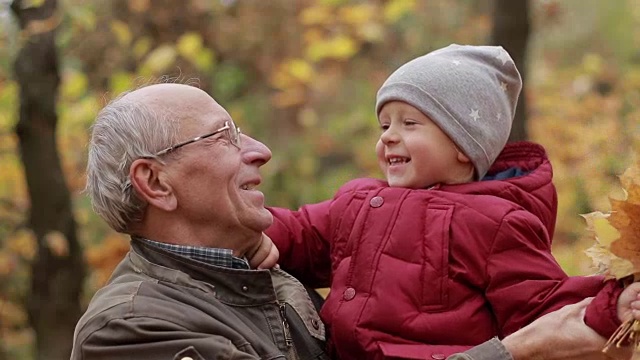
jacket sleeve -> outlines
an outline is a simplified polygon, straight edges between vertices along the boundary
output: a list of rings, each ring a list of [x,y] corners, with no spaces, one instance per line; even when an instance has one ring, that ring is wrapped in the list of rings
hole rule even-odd
[[[608,280],[603,289],[599,292],[588,306],[585,312],[585,323],[603,337],[609,338],[621,324],[617,314],[617,300],[623,288],[616,280]]]
[[[512,356],[497,338],[493,338],[462,353],[457,353],[447,357],[447,360],[513,360]]]
[[[238,348],[248,344],[233,344],[231,340],[219,335],[194,332],[170,321],[148,317],[135,317],[131,318],[118,318],[109,321],[100,328],[88,335],[76,337],[71,360],[123,359],[176,359],[189,358],[203,360],[215,359],[256,360],[260,358]],[[134,342],[130,339],[139,339],[144,337],[144,341]]]
[[[548,236],[541,222],[533,215],[527,211],[519,210],[508,213],[503,219],[498,230],[491,249],[486,269],[488,281],[486,295],[496,315],[503,336],[512,333],[546,313],[559,309],[565,305],[576,303],[588,297],[596,296],[604,286],[603,278],[599,276],[568,277],[548,250]],[[593,330],[604,336],[610,336],[608,324],[618,322],[617,318],[590,322],[590,326],[602,326]],[[601,293],[598,304],[609,303],[609,298],[613,293]],[[609,317],[613,314],[609,311],[597,316]]]
[[[421,344],[406,344],[379,342],[378,347],[375,352],[370,352],[366,358],[371,359],[430,359],[453,359],[458,360],[467,359],[471,360],[476,358],[462,357],[455,357],[455,354],[465,354],[471,350],[473,346],[465,345],[443,345]],[[478,359],[483,359],[502,360],[502,358],[481,357]],[[490,351],[486,353],[492,355],[496,353]]]
[[[285,270],[300,280],[303,284],[317,288],[329,286],[331,266],[330,257],[330,218],[329,213],[331,205],[331,200],[315,204],[305,205],[297,211],[281,208],[272,207],[268,208],[274,218],[272,226],[265,232],[272,240],[280,252],[279,265]]]

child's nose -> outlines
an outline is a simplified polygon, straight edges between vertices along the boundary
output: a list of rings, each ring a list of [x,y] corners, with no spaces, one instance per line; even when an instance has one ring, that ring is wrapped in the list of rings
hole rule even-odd
[[[383,132],[380,137],[381,141],[385,144],[391,143],[398,142],[400,138],[399,134],[393,128],[389,128]]]

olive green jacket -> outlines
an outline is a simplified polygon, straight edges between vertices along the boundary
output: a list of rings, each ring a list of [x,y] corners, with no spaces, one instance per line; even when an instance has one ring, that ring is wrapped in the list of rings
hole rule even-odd
[[[115,270],[107,285],[96,293],[87,310],[76,326],[71,360],[132,359],[284,359],[288,360],[327,359],[324,350],[324,327],[306,291],[298,281],[282,270],[243,270],[218,267],[191,260],[154,247],[134,239],[131,250]]]

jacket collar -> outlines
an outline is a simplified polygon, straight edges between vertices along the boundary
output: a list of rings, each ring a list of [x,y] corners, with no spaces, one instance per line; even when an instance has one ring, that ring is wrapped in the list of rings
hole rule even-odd
[[[273,289],[270,271],[266,270],[235,269],[217,266],[193,260],[149,244],[139,239],[132,238],[129,256],[134,271],[145,274],[155,279],[183,286],[195,287],[207,292],[213,292],[215,297],[224,302],[237,305],[253,305],[276,301],[276,296]]]

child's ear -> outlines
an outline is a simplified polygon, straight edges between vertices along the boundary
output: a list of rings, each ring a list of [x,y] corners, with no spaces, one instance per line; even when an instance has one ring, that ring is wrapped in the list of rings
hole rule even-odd
[[[462,163],[470,163],[470,159],[456,147],[457,155],[457,160]]]

